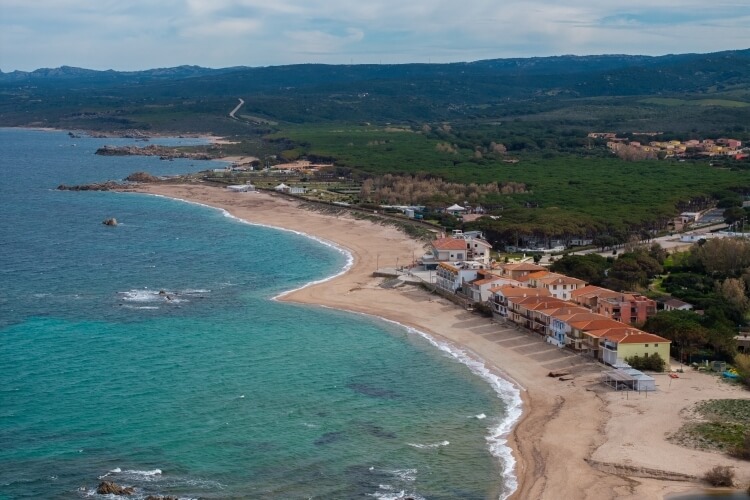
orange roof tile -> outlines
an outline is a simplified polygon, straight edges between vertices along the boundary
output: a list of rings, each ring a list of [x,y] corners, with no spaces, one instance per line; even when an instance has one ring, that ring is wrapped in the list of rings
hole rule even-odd
[[[439,250],[463,250],[467,249],[466,241],[462,239],[450,238],[441,238],[433,241],[432,246]]]
[[[504,285],[499,287],[495,291],[502,293],[506,297],[512,298],[515,297],[528,297],[549,296],[550,294],[548,290],[544,289],[539,289],[523,287],[519,287],[512,285]]]

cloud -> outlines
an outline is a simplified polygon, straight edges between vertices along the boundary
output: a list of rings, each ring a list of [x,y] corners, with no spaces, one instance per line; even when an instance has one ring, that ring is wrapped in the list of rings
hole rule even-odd
[[[701,0],[632,0],[624,3],[593,0],[475,0],[372,0],[365,2],[339,0],[131,0],[127,2],[110,0],[0,0],[0,64],[4,70],[57,66],[65,64],[97,68],[138,69],[187,63],[207,66],[262,65],[315,62],[348,63],[351,59],[358,63],[441,62],[506,57],[565,54],[637,53],[651,55],[682,52],[703,52],[750,47],[750,4],[745,0],[721,0],[708,4]]]

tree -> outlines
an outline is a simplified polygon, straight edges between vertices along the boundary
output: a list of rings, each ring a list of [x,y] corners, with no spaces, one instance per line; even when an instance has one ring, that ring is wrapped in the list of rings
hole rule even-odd
[[[746,288],[744,279],[728,278],[721,282],[717,282],[717,291],[721,297],[734,307],[744,316],[748,311],[748,307],[750,303],[746,295]]]
[[[647,371],[663,372],[666,366],[666,362],[657,352],[651,355],[639,356],[638,355],[626,358],[626,362],[632,367],[638,370]]]
[[[743,220],[746,215],[745,211],[742,207],[734,206],[728,208],[724,210],[723,214],[726,224],[730,225],[741,220]]]
[[[750,242],[735,238],[715,238],[708,240],[703,244],[692,248],[690,255],[690,265],[697,270],[701,270],[716,277],[736,277],[741,275],[744,270],[750,266]]]
[[[601,284],[606,277],[606,270],[611,266],[607,259],[597,254],[589,254],[585,255],[567,255],[552,264],[549,270],[577,278],[596,285]]]
[[[673,344],[672,347],[677,350],[678,355],[687,354],[688,358],[700,348],[706,345],[709,339],[709,331],[701,324],[699,315],[691,311],[662,311],[653,316],[648,318],[643,328],[644,330],[671,340]]]

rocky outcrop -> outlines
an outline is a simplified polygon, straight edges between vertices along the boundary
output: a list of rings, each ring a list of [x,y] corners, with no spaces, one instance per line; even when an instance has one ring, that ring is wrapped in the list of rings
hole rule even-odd
[[[117,226],[117,220],[114,218],[108,218],[101,222],[105,225],[110,226]]]
[[[105,146],[98,149],[94,154],[106,156],[129,156],[133,155],[144,156],[157,156],[163,160],[168,160],[180,158],[184,159],[203,160],[212,160],[213,156],[205,152],[191,152],[183,151],[173,148],[155,145],[150,145],[145,147],[129,146]]]
[[[121,496],[128,496],[132,495],[136,492],[133,487],[124,487],[120,486],[113,482],[109,481],[102,481],[98,486],[96,492],[101,495],[105,495],[109,494]]]
[[[144,183],[152,182],[156,182],[160,179],[146,172],[136,172],[131,174],[125,178],[125,181],[134,182],[146,182]]]
[[[70,186],[62,184],[57,187],[57,190],[80,191],[105,191],[114,190],[122,188],[122,184],[112,181],[108,181],[103,183],[96,183],[81,185],[76,185]]]

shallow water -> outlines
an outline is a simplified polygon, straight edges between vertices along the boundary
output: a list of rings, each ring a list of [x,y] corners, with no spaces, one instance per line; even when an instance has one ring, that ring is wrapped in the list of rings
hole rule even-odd
[[[495,498],[513,484],[503,473],[503,463],[491,454],[507,453],[498,439],[487,441],[507,420],[507,406],[497,392],[510,390],[475,361],[398,325],[365,316],[271,301],[278,293],[339,272],[348,258],[341,252],[298,235],[241,223],[216,210],[157,197],[118,193],[55,191],[56,185],[118,179],[140,169],[158,175],[211,168],[206,162],[136,157],[103,157],[92,155],[97,147],[129,140],[69,138],[65,133],[0,129],[0,199],[4,212],[0,226],[0,498],[65,498],[90,496],[103,478],[138,488],[136,497],[162,493],[188,498],[347,498],[365,496],[396,498],[403,492],[425,498]],[[101,225],[106,217],[117,217],[118,227]]]

